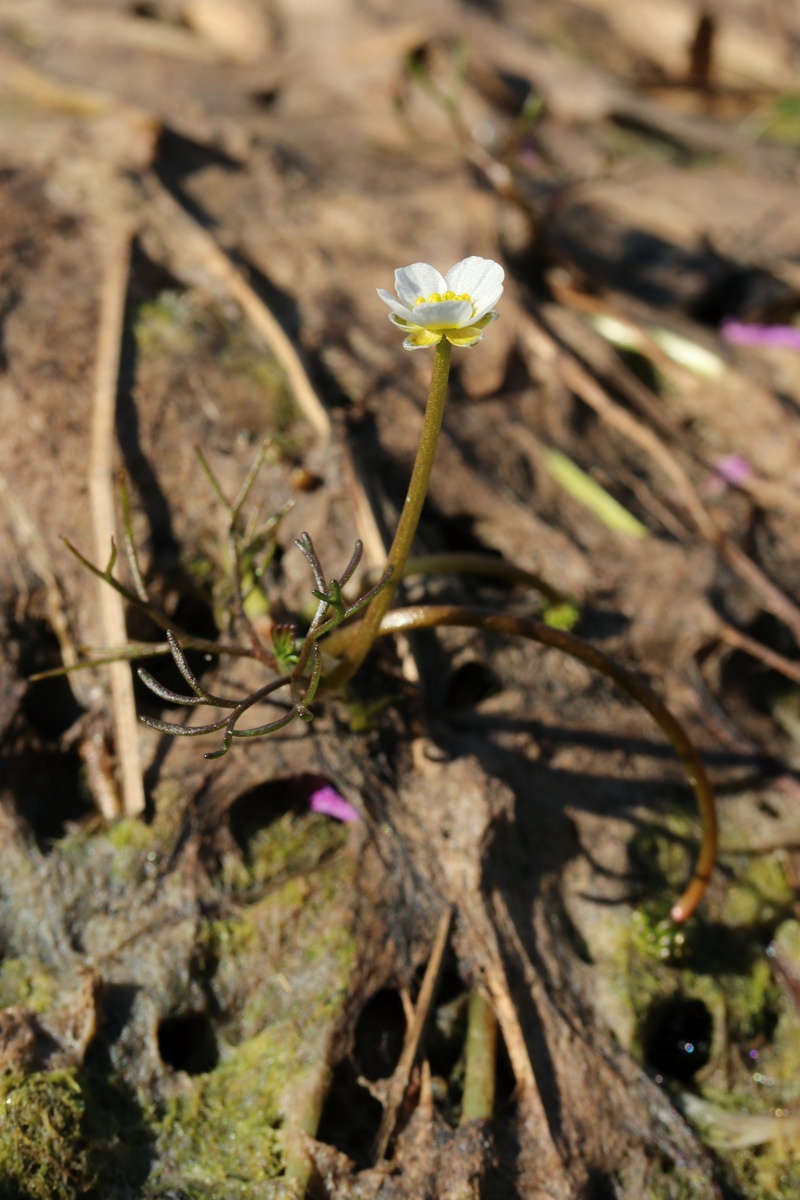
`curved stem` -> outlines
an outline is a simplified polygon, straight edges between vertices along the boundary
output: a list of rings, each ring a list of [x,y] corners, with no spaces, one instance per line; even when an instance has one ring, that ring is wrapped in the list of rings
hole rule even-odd
[[[530,619],[469,608],[450,606],[424,605],[395,610],[384,616],[378,631],[380,636],[415,629],[442,626],[466,626],[504,634],[521,636],[555,648],[603,673],[648,711],[662,729],[683,765],[696,797],[702,826],[701,845],[691,879],[669,915],[676,922],[686,921],[698,906],[709,884],[715,863],[718,837],[716,806],[712,787],[700,756],[684,729],[655,693],[632,673],[596,648],[573,635]]]
[[[432,375],[421,438],[404,506],[386,564],[394,569],[391,578],[370,604],[363,619],[345,644],[343,656],[326,681],[330,687],[342,687],[356,673],[379,633],[379,627],[393,600],[413,544],[433,468],[443,417],[452,347],[445,337],[436,345]]]

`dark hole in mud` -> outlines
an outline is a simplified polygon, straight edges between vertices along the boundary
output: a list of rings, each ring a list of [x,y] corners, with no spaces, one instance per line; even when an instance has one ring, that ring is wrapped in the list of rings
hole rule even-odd
[[[382,1105],[358,1080],[359,1073],[351,1059],[346,1059],[335,1067],[316,1135],[318,1140],[332,1146],[349,1157],[354,1163],[357,1170],[367,1167],[371,1161],[371,1149],[378,1132],[383,1112]]]
[[[473,660],[462,664],[452,674],[448,684],[445,700],[446,707],[457,709],[470,708],[479,704],[490,696],[500,694],[503,689],[502,681],[494,671],[479,661]]]
[[[238,161],[219,147],[187,136],[168,127],[164,127],[160,135],[157,168],[160,177],[165,184],[177,190],[186,177],[213,165],[234,170],[239,169],[240,165]],[[182,192],[180,198],[182,202],[187,203],[187,197]],[[203,223],[207,223],[207,216]]]
[[[22,703],[22,711],[30,726],[45,740],[55,740],[75,723],[85,710],[77,703],[65,677],[57,677],[32,683],[27,690]]]
[[[198,1075],[211,1071],[216,1067],[219,1058],[216,1038],[212,1024],[204,1013],[189,1013],[162,1019],[158,1029],[158,1047],[162,1060],[167,1066],[191,1075]]]
[[[581,1200],[615,1200],[619,1193],[612,1179],[604,1172],[594,1168],[590,1173],[585,1185],[580,1194]]]
[[[70,824],[81,821],[96,812],[89,790],[84,785],[82,763],[77,753],[27,747],[20,752],[10,757],[6,768],[6,785],[15,799],[18,813],[28,824],[40,850],[46,854],[54,841],[64,836]]]
[[[435,999],[435,1006],[439,1008],[456,1000],[464,994],[465,986],[458,967],[458,962],[455,954],[450,947],[446,952]],[[415,983],[417,988],[421,986],[427,966],[426,962],[417,970]]]
[[[75,698],[66,675],[32,683],[28,686],[22,702],[22,711],[28,724],[42,738],[47,741],[55,740],[78,720],[84,710]],[[60,667],[62,663],[58,642],[48,624],[42,621],[28,621],[17,633],[21,652],[20,661],[20,674],[24,676]]]
[[[433,1019],[429,1025],[426,1036],[425,1050],[433,1075],[452,1083],[451,1077],[463,1053],[467,1029],[469,994],[463,990],[463,983],[461,989],[454,997],[447,999],[437,1005]]]
[[[688,1082],[709,1062],[713,1025],[710,1011],[701,1000],[679,997],[654,1003],[645,1021],[644,1040],[645,1060],[658,1071],[678,1081]]]
[[[587,607],[581,611],[579,625],[582,635],[592,641],[600,641],[620,636],[626,632],[631,625],[631,618],[621,613],[606,609]]]
[[[251,98],[255,104],[261,108],[270,109],[274,107],[281,95],[281,89],[275,87],[261,90],[251,93]]]
[[[635,351],[617,348],[617,353],[622,361],[632,374],[656,394],[659,394],[661,385],[658,373],[649,358],[642,354]]]
[[[747,322],[785,323],[792,318],[796,309],[796,293],[793,287],[760,268],[745,267],[711,251],[709,257],[708,283],[689,309],[690,315],[715,330],[725,318],[734,317]]]
[[[453,552],[474,552],[488,555],[494,558],[502,559],[502,555],[496,550],[485,544],[475,532],[475,517],[470,514],[460,514],[452,516],[439,515],[437,521],[445,547]],[[504,580],[492,579],[493,586],[500,588],[514,586],[505,584]]]
[[[720,673],[719,690],[725,698],[726,709],[732,710],[735,719],[746,719],[748,709],[753,708],[759,713],[776,716],[776,705],[787,699],[800,694],[800,690],[781,674],[765,667],[751,656],[737,650],[729,655]],[[797,643],[783,624],[769,614],[762,614],[744,631],[754,640],[795,662],[800,659]]]
[[[229,809],[229,823],[231,834],[246,857],[251,840],[261,830],[273,823],[296,806],[300,809],[307,807],[314,792],[330,784],[322,777],[305,774],[271,780],[247,791],[238,797]]]
[[[763,911],[748,926],[730,926],[721,922],[707,921],[699,917],[691,929],[687,930],[681,960],[688,969],[713,975],[731,972],[744,976],[750,973],[762,954],[761,947],[768,944],[778,925],[791,913],[791,904],[782,907],[765,900]],[[766,1003],[758,1009],[758,1019],[763,1032],[771,1032],[774,1015],[770,1005]],[[756,1012],[752,1012],[751,1018],[756,1018]]]
[[[526,103],[530,100],[532,92],[530,81],[523,76],[508,70],[498,70],[498,76],[503,88],[504,95],[497,95],[497,101],[507,113],[516,117],[523,113]],[[474,7],[484,7],[491,10],[495,5],[488,5],[474,4]]]
[[[398,993],[390,989],[382,989],[369,999],[362,1010],[354,1033],[354,1057],[359,1073],[371,1081],[389,1077],[395,1069],[401,1052],[406,1030],[406,1022],[402,1002]]]
[[[513,1116],[517,1110],[517,1082],[502,1032],[498,1029],[495,1088],[495,1114]]]

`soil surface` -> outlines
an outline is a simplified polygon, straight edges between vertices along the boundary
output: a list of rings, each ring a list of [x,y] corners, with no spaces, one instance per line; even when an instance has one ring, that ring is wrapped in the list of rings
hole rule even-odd
[[[0,1195],[28,1200],[252,1200],[256,1198],[564,1200],[787,1200],[800,1194],[800,436],[799,15],[788,5],[645,0],[409,0],[401,6],[378,0],[0,0],[0,1081]],[[417,449],[433,353],[407,354],[375,291],[415,260],[446,268],[471,254],[501,262],[507,286],[485,342],[454,353],[448,407],[416,553],[443,557],[406,582],[400,602],[463,605],[566,626],[657,692],[700,750],[717,794],[721,853],[700,909],[680,927],[668,915],[693,870],[702,830],[690,782],[652,716],[604,675],[556,648],[462,627],[384,638],[343,695],[321,693],[312,717],[208,759],[223,735],[169,737],[136,717],[190,727],[219,720],[219,708],[179,706],[193,672],[206,692],[241,700],[273,678],[259,642],[284,623],[309,626],[319,585],[293,540],[308,532],[327,578],[341,576],[359,538],[365,553],[347,593],[354,600],[379,576]],[[238,521],[243,613],[232,580],[230,506],[258,455],[264,456]],[[258,726],[286,713],[264,701],[245,716]],[[141,683],[120,653],[140,657],[160,693]],[[167,653],[166,627],[187,651],[183,674]],[[481,571],[453,570],[463,553],[483,555]],[[316,810],[332,790],[339,818]]]

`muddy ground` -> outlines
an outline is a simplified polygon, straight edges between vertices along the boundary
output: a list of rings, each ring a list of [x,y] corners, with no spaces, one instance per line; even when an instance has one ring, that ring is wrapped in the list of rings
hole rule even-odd
[[[4,847],[0,880],[0,1195],[28,1200],[309,1197],[790,1200],[800,1194],[800,702],[800,225],[798,187],[800,19],[790,5],[646,0],[412,1],[318,0],[0,0],[0,797]],[[231,594],[226,512],[196,453],[233,498],[267,437],[270,445],[242,516],[274,517],[245,572],[255,629],[313,616],[312,577],[293,539],[308,530],[328,576],[342,572],[358,537],[366,547],[356,591],[379,571],[414,459],[432,353],[407,354],[374,291],[418,259],[443,269],[473,253],[502,262],[507,274],[499,318],[480,347],[456,352],[444,430],[417,546],[419,554],[479,553],[528,571],[528,583],[439,570],[408,581],[406,599],[465,604],[565,624],[656,689],[699,747],[719,797],[720,858],[703,905],[681,928],[667,918],[693,867],[701,829],[690,784],[653,719],[605,677],[555,649],[458,628],[382,642],[344,696],[322,697],[312,720],[206,760],[220,736],[172,738],[136,723],[136,714],[189,725],[215,719],[154,697],[123,667],[95,666],[30,683],[31,675],[102,658],[104,649],[164,641],[154,610],[190,644],[190,666],[210,692],[246,696],[270,675],[252,658],[211,654],[214,642],[249,644]],[[76,560],[63,537],[102,570],[124,536],[121,467],[150,610],[125,601]],[[311,797],[332,786],[360,817],[343,823],[311,810]],[[171,691],[188,691],[167,655],[149,652],[143,663]],[[137,584],[123,552],[113,570],[130,593]]]

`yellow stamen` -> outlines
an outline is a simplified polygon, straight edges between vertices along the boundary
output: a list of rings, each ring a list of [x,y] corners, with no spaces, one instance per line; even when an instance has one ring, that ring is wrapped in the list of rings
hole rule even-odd
[[[467,294],[457,294],[452,291],[447,291],[444,293],[433,293],[426,297],[419,297],[415,302],[415,307],[425,303],[438,303],[444,301],[451,301],[455,300],[471,302],[471,297]]]

